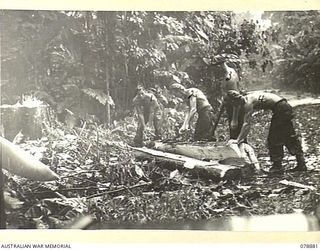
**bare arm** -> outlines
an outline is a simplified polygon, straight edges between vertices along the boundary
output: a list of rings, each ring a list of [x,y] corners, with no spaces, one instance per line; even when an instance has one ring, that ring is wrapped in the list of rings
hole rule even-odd
[[[250,130],[251,125],[251,121],[253,112],[253,106],[251,105],[246,108],[245,107],[244,122],[242,126],[241,130],[237,139],[237,143],[239,144],[240,143],[245,139],[248,134]]]
[[[186,114],[184,122],[180,130],[180,131],[185,130],[189,128],[190,122],[194,115],[197,111],[196,110],[196,100],[197,100],[195,96],[191,96],[189,99],[190,109],[189,107],[189,112]]]
[[[238,120],[240,108],[239,106],[233,106],[232,114],[231,127],[233,129],[235,129],[238,125]]]

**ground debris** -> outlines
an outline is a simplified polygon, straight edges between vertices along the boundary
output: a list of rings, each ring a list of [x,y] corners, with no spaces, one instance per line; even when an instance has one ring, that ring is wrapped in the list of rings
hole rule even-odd
[[[300,183],[295,182],[286,180],[283,180],[278,183],[285,185],[290,186],[291,186],[304,189],[308,189],[312,191],[316,190],[316,188],[312,186],[305,185]]]
[[[149,222],[160,221],[168,221],[181,222],[186,220],[199,221],[210,221],[225,217],[245,215],[249,216],[282,214],[300,211],[311,216],[319,205],[320,181],[320,130],[319,121],[307,117],[320,117],[319,105],[297,106],[295,110],[298,127],[303,133],[308,171],[299,173],[285,172],[283,176],[271,176],[254,173],[250,178],[217,181],[203,178],[180,169],[165,169],[158,166],[156,160],[135,160],[132,148],[127,145],[133,138],[135,129],[126,130],[127,125],[135,126],[131,119],[118,123],[114,131],[90,124],[80,128],[69,129],[63,126],[53,129],[40,139],[21,143],[21,147],[49,165],[51,169],[59,174],[61,180],[44,183],[30,181],[11,174],[5,171],[6,192],[21,202],[21,207],[9,209],[7,213],[9,228],[62,228],[75,218],[90,213],[96,221],[115,223],[131,223],[135,225],[144,225]],[[248,137],[250,144],[256,152],[262,169],[267,170],[271,165],[268,155],[266,141],[271,113],[259,113],[253,119],[251,132]],[[222,118],[222,126],[217,127],[223,144],[228,137],[227,120]],[[287,171],[295,162],[285,153],[284,166]],[[72,199],[81,200],[80,210],[76,210],[80,205]],[[93,199],[83,199],[95,195]],[[68,202],[63,203],[63,195]],[[138,186],[143,183],[149,184]]]

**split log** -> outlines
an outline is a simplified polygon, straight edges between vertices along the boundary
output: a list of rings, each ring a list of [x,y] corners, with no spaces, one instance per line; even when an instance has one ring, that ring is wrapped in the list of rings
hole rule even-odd
[[[144,148],[132,148],[135,156],[139,159],[155,160],[156,164],[161,167],[165,168],[174,169],[178,168],[187,170],[202,177],[217,180],[225,180],[238,179],[242,177],[243,171],[247,172],[249,166],[243,162],[240,165],[237,161],[237,166],[227,165],[220,164],[218,161],[212,161],[208,162],[181,155],[170,153],[168,153],[152,149]]]
[[[12,173],[27,178],[31,180],[42,181],[48,181],[55,180],[59,178],[50,168],[38,160],[30,154],[19,147],[2,137],[0,137],[0,150],[2,162],[2,167]]]
[[[233,148],[229,146],[218,145],[209,142],[204,144],[198,143],[199,144],[193,143],[191,144],[173,143],[154,142],[153,149],[154,149],[170,153],[179,154],[197,159],[202,160],[217,160],[215,161],[223,160],[227,158],[234,158],[241,157],[239,150],[237,151]]]
[[[241,166],[245,164],[252,164],[259,172],[260,168],[259,163],[257,158],[253,149],[249,144],[245,143],[241,143],[239,147],[235,143],[227,146],[220,143],[220,145],[216,143],[206,142],[208,143],[193,143],[191,144],[173,143],[153,142],[152,145],[153,148],[161,151],[166,152],[182,155],[200,160],[210,160],[217,161],[221,164],[226,165]]]

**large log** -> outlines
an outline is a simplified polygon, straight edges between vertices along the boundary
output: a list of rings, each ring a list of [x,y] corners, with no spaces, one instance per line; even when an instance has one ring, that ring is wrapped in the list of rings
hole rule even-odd
[[[239,147],[237,144],[225,145],[225,143],[212,143],[208,142],[204,143],[188,143],[190,144],[182,143],[173,143],[153,142],[151,146],[155,149],[165,152],[173,153],[182,155],[200,160],[204,160],[217,161],[221,164],[226,165],[241,166],[245,164],[250,164],[255,167],[258,172],[260,171],[260,167],[257,158],[253,149],[250,145],[246,143],[241,143]],[[248,173],[243,173],[244,175],[248,175]]]
[[[229,146],[221,145],[216,145],[216,143],[191,143],[188,144],[184,143],[172,143],[154,142],[153,147],[151,148],[158,150],[171,153],[178,154],[194,158],[201,160],[217,160],[215,161],[223,160],[227,158],[236,158],[241,157],[239,150],[235,150],[235,148]]]
[[[170,153],[168,153],[152,149],[144,148],[132,148],[136,158],[141,159],[155,160],[156,164],[161,167],[165,168],[174,169],[184,169],[203,177],[210,179],[219,180],[230,180],[237,179],[241,178],[243,171],[248,172],[248,165],[243,162],[237,162],[238,166],[226,165],[221,164],[217,161],[204,161],[181,155]]]

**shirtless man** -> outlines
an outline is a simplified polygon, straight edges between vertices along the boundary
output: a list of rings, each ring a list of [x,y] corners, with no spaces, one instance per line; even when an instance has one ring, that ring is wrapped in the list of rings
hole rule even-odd
[[[225,58],[219,57],[214,60],[213,64],[217,65],[223,71],[222,75],[221,86],[221,90],[222,98],[221,103],[213,131],[214,132],[219,122],[221,116],[226,109],[226,111],[228,120],[230,139],[236,139],[240,131],[243,121],[243,108],[233,106],[230,102],[227,93],[229,90],[233,90],[240,91],[240,86],[239,82],[240,80],[238,74],[234,68],[228,66]]]
[[[155,139],[161,139],[161,127],[162,113],[159,102],[155,95],[146,91],[142,86],[138,86],[137,91],[137,95],[134,97],[133,102],[134,107],[138,116],[138,126],[136,134],[134,140],[134,144],[138,146],[142,146],[144,139],[144,133],[147,122],[153,123],[155,130]]]
[[[223,104],[226,110],[228,119],[230,136],[230,139],[236,139],[238,136],[240,132],[243,122],[243,110],[240,106],[236,106],[232,105],[226,93],[230,90],[234,90],[239,91],[240,89],[239,82],[239,78],[237,73],[236,70],[228,66],[226,62],[224,61],[222,65],[222,67],[225,73],[224,74],[224,79],[223,77],[221,88],[222,88]]]
[[[186,88],[180,84],[176,83],[171,85],[170,89],[175,91],[174,94],[186,100],[189,108],[189,110],[185,117],[184,123],[183,124],[179,131],[180,134],[183,130],[188,130],[190,126],[190,122],[194,115],[198,112],[198,119],[196,123],[194,137],[194,141],[207,140],[212,140],[213,123],[214,117],[213,110],[211,106],[206,97],[202,91],[196,88]]]
[[[228,66],[225,60],[222,64],[222,67],[224,71],[224,81],[222,85],[222,91],[226,94],[228,90],[239,90],[240,86],[239,85],[239,77],[235,69]]]
[[[240,144],[245,139],[249,132],[250,128],[252,115],[255,110],[269,110],[273,111],[273,115],[271,121],[268,138],[268,145],[270,158],[273,164],[269,171],[271,173],[283,173],[282,160],[284,156],[284,151],[283,146],[286,146],[291,154],[296,156],[297,162],[297,166],[291,170],[294,171],[307,171],[300,141],[299,141],[292,122],[293,116],[292,108],[285,99],[275,94],[257,91],[250,93],[246,95],[242,95],[238,92],[233,90],[228,91],[228,96],[233,104],[236,106],[243,106],[244,110],[244,122],[239,135],[236,140],[230,140],[229,143],[235,143]]]

